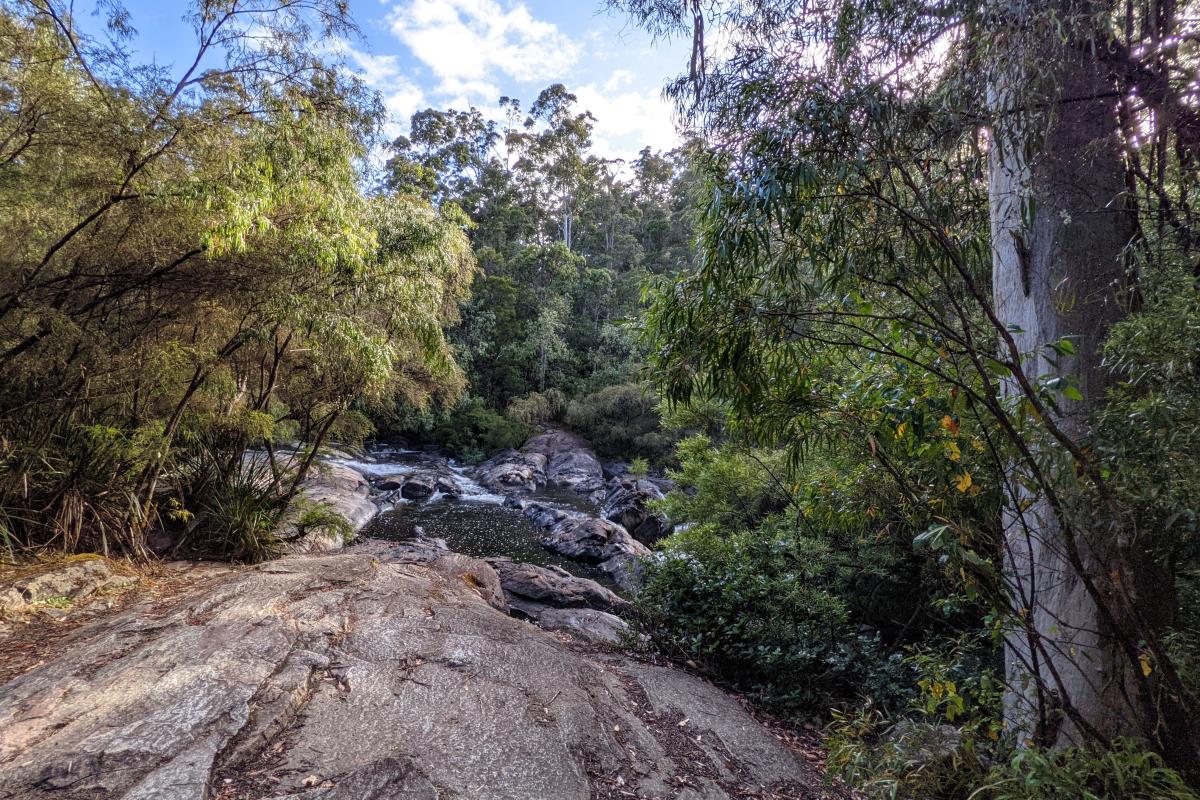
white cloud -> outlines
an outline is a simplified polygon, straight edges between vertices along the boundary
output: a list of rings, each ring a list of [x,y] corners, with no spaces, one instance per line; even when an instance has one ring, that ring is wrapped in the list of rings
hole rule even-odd
[[[579,102],[579,107],[591,111],[596,118],[593,134],[596,149],[599,153],[612,157],[632,158],[644,145],[656,150],[668,150],[680,144],[675,125],[675,112],[673,102],[663,98],[660,89],[654,89],[617,91],[619,86],[629,83],[630,77],[626,70],[617,70],[602,84],[590,83],[574,90]]]
[[[384,133],[390,140],[407,130],[411,115],[427,105],[425,94],[419,86],[404,74],[396,55],[377,55],[359,50],[343,40],[339,40],[331,47],[363,81],[367,86],[380,93],[387,113],[387,119],[384,124]]]
[[[502,6],[498,0],[410,0],[395,7],[389,17],[391,30],[440,81],[438,91],[443,94],[477,96],[495,88],[489,79],[500,73],[520,82],[533,82],[556,79],[577,60],[580,46],[551,23],[536,19],[524,4]]]

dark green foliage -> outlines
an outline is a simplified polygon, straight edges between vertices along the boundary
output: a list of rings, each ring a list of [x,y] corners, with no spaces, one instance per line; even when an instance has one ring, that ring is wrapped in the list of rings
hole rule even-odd
[[[889,653],[875,632],[860,632],[839,592],[836,561],[825,544],[799,535],[784,519],[772,518],[753,531],[724,535],[713,525],[695,525],[671,537],[645,565],[644,585],[638,596],[638,607],[645,629],[665,652],[682,660],[691,660],[776,711],[813,714],[868,693],[892,705],[906,693],[910,678],[897,655]]]
[[[642,282],[650,275],[671,274],[692,262],[692,198],[696,182],[684,149],[664,154],[645,149],[627,167],[592,152],[592,117],[560,83],[543,90],[526,111],[517,99],[501,99],[509,120],[502,126],[486,121],[480,111],[426,110],[413,116],[410,134],[394,142],[387,183],[394,191],[417,193],[438,203],[460,205],[476,223],[470,234],[483,275],[463,311],[463,323],[452,333],[473,393],[495,412],[514,408],[517,418],[536,421],[519,399],[554,390],[589,405],[606,402],[585,397],[633,381],[643,354],[629,327],[640,315]],[[650,441],[651,424],[639,419],[640,429],[606,438],[601,447],[617,458],[640,454],[662,459],[670,441]],[[504,157],[495,147],[503,140]]]
[[[611,386],[571,402],[566,413],[566,423],[587,439],[599,454],[615,458],[643,457],[656,464],[667,461],[677,437],[662,428],[657,401],[645,386],[630,383]]]
[[[470,462],[479,462],[496,450],[520,447],[533,431],[529,425],[492,409],[480,398],[472,396],[464,399],[451,408],[411,415],[397,427],[414,443],[436,444],[460,459]]]
[[[168,514],[184,527],[185,535],[180,542],[194,552],[244,563],[255,563],[279,556],[284,544],[278,533],[288,512],[289,504],[265,456],[231,458],[224,447],[210,441],[195,446],[184,462],[177,479],[178,495],[182,498]]]
[[[638,601],[648,634],[668,653],[697,662],[718,676],[779,710],[816,713],[866,697],[884,708],[895,708],[906,698],[917,696],[916,667],[902,661],[903,649],[977,617],[978,609],[954,595],[938,564],[913,551],[894,480],[864,460],[844,456],[810,460],[804,468],[793,467],[784,451],[749,447],[731,440],[718,449],[706,436],[692,436],[678,446],[679,469],[668,474],[680,486],[658,505],[681,529],[659,545],[659,551],[646,565],[646,580]]]

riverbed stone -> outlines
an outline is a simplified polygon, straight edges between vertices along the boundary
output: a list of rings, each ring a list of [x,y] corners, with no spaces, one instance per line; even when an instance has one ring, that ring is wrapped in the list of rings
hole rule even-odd
[[[309,501],[325,505],[346,519],[356,533],[379,513],[379,508],[371,498],[371,484],[363,474],[354,468],[335,462],[317,461],[301,485],[301,492]],[[298,540],[292,540],[292,532],[285,530],[280,533],[287,542],[286,551],[290,554],[316,553],[340,550],[346,543],[341,535],[329,533],[312,533]]]
[[[423,500],[433,495],[437,489],[437,479],[430,475],[421,475],[409,476],[400,489],[401,497],[410,500]]]
[[[626,475],[612,478],[607,485],[607,493],[601,512],[602,517],[622,525],[636,540],[651,546],[670,532],[670,525],[665,516],[652,510],[649,504],[664,499],[664,493],[651,481]]]
[[[573,575],[563,569],[517,562],[505,557],[491,557],[484,560],[497,572],[502,586],[511,605],[514,597],[557,608],[593,608],[601,611],[628,610],[628,602],[595,581]]]
[[[512,449],[506,449],[495,454],[476,468],[477,481],[486,487],[496,492],[532,492],[546,483],[546,456],[539,453],[525,453]]]
[[[475,576],[492,569],[476,559],[446,557],[415,564],[353,549],[339,554],[293,557],[188,584],[169,597],[148,597],[104,618],[67,631],[51,659],[0,685],[0,796],[30,800],[100,797],[128,800],[244,800],[277,797],[329,800],[458,797],[482,800],[584,800],[625,796],[703,799],[819,797],[820,777],[744,711],[736,700],[691,674],[569,641],[501,613],[481,592]]]
[[[525,454],[539,454],[545,456],[547,460],[545,471],[547,481],[561,487],[567,488],[581,495],[592,496],[602,492],[604,488],[603,468],[588,443],[576,435],[560,430],[549,430],[535,436],[526,442],[522,449]]]
[[[647,556],[650,552],[649,548],[631,537],[623,527],[611,521],[589,516],[572,516],[564,519],[555,524],[542,539],[542,544],[549,549],[571,558],[590,563],[598,564],[619,555]]]

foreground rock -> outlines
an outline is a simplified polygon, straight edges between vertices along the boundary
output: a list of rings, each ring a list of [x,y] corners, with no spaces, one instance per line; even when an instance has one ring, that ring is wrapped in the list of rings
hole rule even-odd
[[[170,604],[145,602],[72,631],[54,659],[11,680],[0,689],[0,797],[25,799],[98,797],[167,800],[294,798],[357,800],[464,798],[585,800],[619,798],[818,798],[819,780],[789,749],[749,717],[735,700],[693,675],[583,648],[506,615],[496,607],[496,572],[482,561],[433,553],[428,560],[381,548],[374,551],[287,559],[237,571],[182,592]]]

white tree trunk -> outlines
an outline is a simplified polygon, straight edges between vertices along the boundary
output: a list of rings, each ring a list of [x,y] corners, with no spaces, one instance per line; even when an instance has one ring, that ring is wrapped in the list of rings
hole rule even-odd
[[[994,120],[989,181],[992,235],[994,304],[1000,321],[1012,329],[1030,379],[1073,375],[1085,399],[1075,403],[1061,397],[1056,423],[1077,440],[1087,432],[1087,414],[1103,400],[1107,382],[1097,351],[1112,323],[1123,316],[1124,251],[1133,233],[1133,219],[1127,210],[1115,97],[1104,73],[1085,49],[1029,38],[1034,44],[1013,42],[1011,55],[989,88]],[[1028,465],[1015,465],[1010,476],[1016,489],[1005,510],[1007,576],[1019,614],[1027,615],[1036,637],[1016,630],[1007,641],[1006,668],[1010,688],[1005,715],[1023,740],[1062,745],[1081,741],[1080,728],[1061,712],[1066,702],[1103,735],[1136,734],[1136,712],[1123,693],[1128,660],[1116,650],[1078,571],[1069,562],[1063,530],[1045,496],[1030,486]],[[1109,543],[1089,528],[1077,539],[1086,574],[1107,586]],[[1051,103],[1029,115],[1018,112],[1028,100],[1029,72],[1025,68],[1056,71],[1048,80]],[[1045,346],[1070,336],[1077,354],[1059,358]],[[1008,13],[1029,18],[1041,4],[1005,3]],[[1012,398],[1020,393],[1016,383],[1008,380],[1003,390]]]

